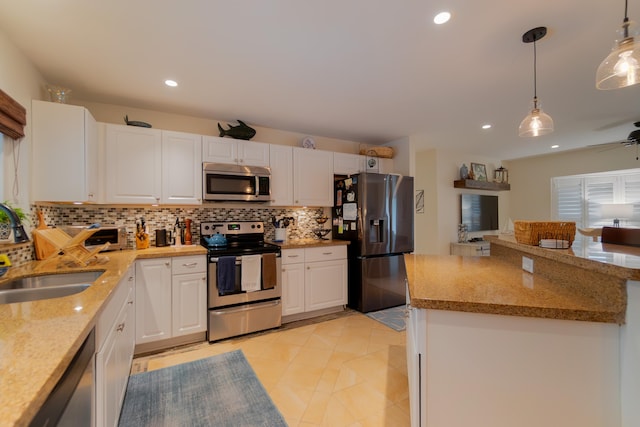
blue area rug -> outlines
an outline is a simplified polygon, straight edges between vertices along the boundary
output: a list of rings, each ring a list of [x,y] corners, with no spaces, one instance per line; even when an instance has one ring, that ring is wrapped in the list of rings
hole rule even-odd
[[[406,306],[402,305],[400,306],[394,307],[374,312],[366,313],[367,316],[397,331],[401,331],[405,330],[406,326],[405,321],[405,312]]]
[[[174,426],[287,426],[283,417],[275,406],[244,356],[241,350],[231,352],[171,367],[133,375],[129,379],[120,419],[119,426],[145,427]]]

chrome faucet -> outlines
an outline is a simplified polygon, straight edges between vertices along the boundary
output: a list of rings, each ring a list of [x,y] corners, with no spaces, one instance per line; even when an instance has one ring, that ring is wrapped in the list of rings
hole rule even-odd
[[[0,210],[5,212],[10,221],[11,226],[14,233],[14,239],[15,243],[20,243],[30,241],[19,218],[15,211],[11,208],[5,204],[0,203]]]

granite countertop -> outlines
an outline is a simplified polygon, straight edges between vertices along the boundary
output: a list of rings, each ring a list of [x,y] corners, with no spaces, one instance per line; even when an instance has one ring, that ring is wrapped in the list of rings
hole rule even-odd
[[[596,242],[589,238],[577,237],[569,249],[550,249],[517,243],[513,235],[501,235],[499,236],[484,236],[493,245],[499,245],[506,248],[512,249],[579,267],[624,279],[640,280],[640,248],[629,246]]]
[[[325,240],[315,239],[309,238],[311,239],[289,239],[285,242],[268,241],[268,243],[274,244],[279,246],[283,249],[297,249],[304,248],[319,247],[339,245],[349,245],[351,241],[345,240]]]
[[[103,253],[109,260],[103,263],[95,263],[85,267],[70,266],[64,262],[32,261],[18,267],[11,267],[0,283],[16,277],[75,271],[105,271],[87,290],[77,294],[53,299],[0,305],[0,426],[27,425],[48,396],[95,323],[105,304],[111,297],[116,286],[136,259],[206,254],[206,249],[198,245],[180,247],[150,248],[142,250],[132,250]]]
[[[428,255],[405,255],[411,303],[414,307],[421,308],[520,316],[613,323],[623,323],[626,305],[626,296],[617,285],[609,286],[597,292],[583,292],[578,289],[584,277],[579,277],[574,280],[574,286],[567,286],[566,282],[555,282],[542,275],[527,273],[518,266],[493,257],[434,256]]]

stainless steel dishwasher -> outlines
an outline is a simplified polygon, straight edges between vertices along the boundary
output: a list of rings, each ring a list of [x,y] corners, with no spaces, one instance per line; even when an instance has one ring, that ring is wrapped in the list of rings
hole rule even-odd
[[[45,402],[31,422],[30,426],[94,426],[95,410],[94,384],[95,376],[95,332],[92,328],[90,333]]]

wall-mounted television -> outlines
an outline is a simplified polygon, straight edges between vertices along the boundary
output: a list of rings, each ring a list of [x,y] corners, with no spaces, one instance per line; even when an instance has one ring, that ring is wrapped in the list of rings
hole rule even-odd
[[[498,196],[473,194],[461,194],[460,205],[461,219],[460,224],[466,224],[469,232],[477,231],[498,230],[498,226],[499,222],[498,217]]]

